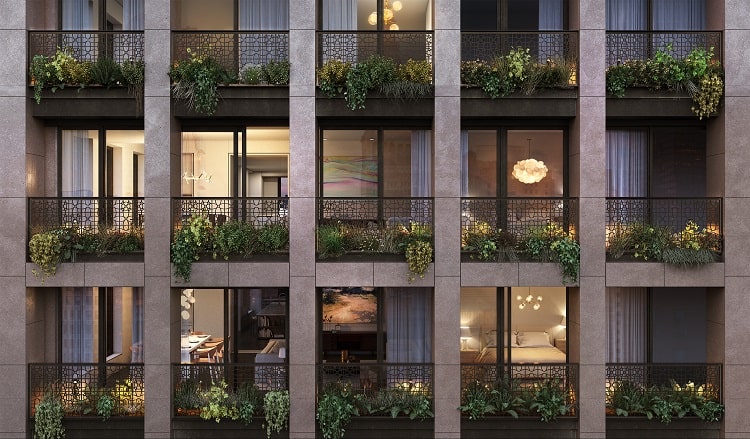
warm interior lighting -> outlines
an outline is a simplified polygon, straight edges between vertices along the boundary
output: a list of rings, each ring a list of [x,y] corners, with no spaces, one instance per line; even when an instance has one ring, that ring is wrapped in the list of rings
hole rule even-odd
[[[468,341],[471,337],[471,332],[469,327],[465,326],[460,326],[460,330],[461,350],[466,350],[467,348]]]
[[[403,6],[401,1],[394,1],[392,5],[389,2],[389,0],[385,0],[384,3],[382,13],[383,27],[391,31],[396,31],[400,29],[398,25],[395,22],[395,16],[394,12],[397,12],[401,10]],[[368,17],[368,23],[373,26],[378,25],[378,16],[377,11],[373,11]]]
[[[529,158],[516,162],[513,168],[512,176],[522,183],[529,184],[537,183],[545,177],[548,171],[547,167],[543,162],[530,157],[531,139],[527,139],[529,143],[528,154]]]
[[[566,316],[563,315],[561,318],[560,326],[565,327],[566,327],[567,323],[566,320]]]
[[[515,298],[520,302],[518,308],[521,310],[525,309],[527,306],[531,306],[533,310],[539,310],[541,307],[541,303],[543,300],[543,296],[539,295],[535,297],[530,293],[525,297],[519,295]]]

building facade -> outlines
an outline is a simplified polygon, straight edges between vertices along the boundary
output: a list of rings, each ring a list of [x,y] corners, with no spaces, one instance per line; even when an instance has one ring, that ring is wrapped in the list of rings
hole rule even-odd
[[[695,385],[726,409],[704,434],[737,439],[750,436],[744,380],[750,377],[750,341],[745,341],[748,277],[747,199],[748,90],[744,44],[750,32],[750,7],[741,1],[448,0],[28,0],[0,7],[6,64],[0,70],[4,160],[0,167],[9,178],[0,190],[4,329],[0,336],[12,348],[0,363],[0,382],[8,392],[0,405],[0,438],[31,437],[38,403],[46,393],[60,398],[68,420],[85,414],[84,401],[103,389],[114,392],[116,417],[135,419],[137,434],[149,438],[186,437],[208,424],[220,438],[219,423],[186,423],[176,396],[187,382],[254,383],[260,391],[289,390],[288,438],[322,438],[316,419],[317,402],[324,389],[343,381],[362,394],[403,386],[428,399],[432,413],[414,437],[479,437],[461,407],[472,384],[492,385],[502,376],[531,390],[552,382],[571,409],[556,423],[523,424],[541,432],[553,425],[553,437],[618,437],[612,396],[624,381],[645,388]],[[719,109],[704,114],[688,92],[708,91],[716,77],[723,79]],[[658,59],[666,82],[615,81]],[[215,67],[190,88],[190,74],[210,62]],[[209,74],[219,78],[218,97],[205,92]],[[489,426],[497,438],[512,418]],[[38,265],[40,253],[52,261],[49,268]]]

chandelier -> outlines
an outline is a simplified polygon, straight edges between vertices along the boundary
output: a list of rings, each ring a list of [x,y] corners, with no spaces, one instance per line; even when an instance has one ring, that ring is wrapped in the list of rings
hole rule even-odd
[[[525,309],[527,306],[531,306],[533,310],[539,310],[541,307],[541,303],[543,300],[543,296],[539,295],[535,297],[530,293],[525,297],[519,295],[515,298],[520,302],[518,308],[521,310]]]
[[[399,30],[399,26],[395,21],[394,12],[398,12],[402,9],[402,5],[401,1],[397,0],[393,2],[392,7],[389,3],[389,0],[385,0],[382,14],[383,18],[383,22],[384,28],[387,28],[388,30],[395,31]],[[373,26],[377,25],[378,21],[378,16],[377,11],[373,11],[368,17],[368,23]]]
[[[197,176],[190,174],[187,171],[183,173],[182,178],[184,180],[187,182],[194,181],[203,181],[207,183],[210,183],[212,179],[212,175],[207,173],[206,171],[203,171]]]
[[[548,169],[544,162],[530,157],[526,159],[516,162],[513,168],[512,176],[522,183],[529,184],[537,183],[545,177],[548,171]],[[530,156],[531,139],[527,139],[529,143],[528,150],[528,156]]]

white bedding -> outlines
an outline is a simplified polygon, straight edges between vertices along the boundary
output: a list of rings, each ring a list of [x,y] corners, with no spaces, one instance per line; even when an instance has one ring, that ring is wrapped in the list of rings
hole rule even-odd
[[[511,362],[514,364],[554,363],[566,363],[566,354],[560,350],[554,347],[512,347],[511,356]],[[497,347],[485,347],[479,354],[473,362],[476,363],[497,363]],[[507,348],[504,348],[505,353],[504,358],[507,362]]]

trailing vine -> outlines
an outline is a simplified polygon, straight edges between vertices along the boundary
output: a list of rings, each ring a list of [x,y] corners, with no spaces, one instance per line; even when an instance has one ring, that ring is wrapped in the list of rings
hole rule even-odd
[[[288,390],[273,390],[266,393],[264,400],[265,422],[266,433],[268,438],[275,432],[278,433],[288,427],[290,404],[289,394]]]

